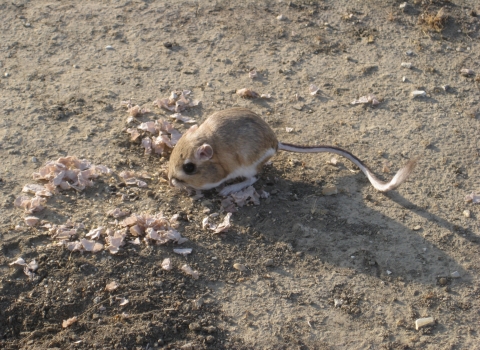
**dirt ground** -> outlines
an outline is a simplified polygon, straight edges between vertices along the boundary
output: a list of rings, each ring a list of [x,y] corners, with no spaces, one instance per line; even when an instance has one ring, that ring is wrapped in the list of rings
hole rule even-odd
[[[479,46],[480,6],[476,0],[409,0],[404,8],[401,1],[388,0],[262,1],[95,1],[14,0],[0,3],[2,41],[0,45],[0,349],[480,349],[480,226],[480,205],[466,202],[465,196],[480,189],[480,65]],[[172,90],[189,90],[201,104],[182,113],[201,122],[212,112],[234,106],[248,107],[262,116],[283,141],[300,144],[334,144],[352,151],[382,177],[388,178],[411,157],[422,157],[412,177],[398,189],[384,195],[374,190],[363,174],[348,161],[338,157],[338,165],[327,164],[332,155],[277,154],[254,187],[272,194],[257,205],[244,206],[232,215],[232,229],[219,235],[201,228],[206,213],[219,213],[217,223],[222,220],[220,197],[212,190],[199,200],[168,186],[164,179],[168,159],[144,155],[144,150],[126,134],[128,112],[120,103],[126,99],[151,110],[140,121],[166,119],[173,113],[151,105],[155,99],[169,96]],[[65,190],[48,199],[45,210],[34,213],[45,224],[84,223],[75,240],[96,227],[115,225],[105,213],[116,207],[140,213],[180,214],[179,232],[189,240],[180,246],[194,250],[186,257],[173,253],[178,244],[151,245],[126,243],[117,254],[70,251],[56,244],[46,228],[26,226],[24,210],[13,205],[25,184],[36,183],[31,176],[48,161],[70,155],[108,166],[115,173],[97,178],[85,191]],[[149,173],[148,187],[123,186],[117,175],[124,169]],[[32,278],[10,263],[19,258],[39,263]],[[272,96],[268,99],[242,99],[234,91],[246,87]],[[381,102],[377,105],[351,105],[352,100],[373,93]],[[185,262],[201,274],[197,281],[179,269]],[[415,319],[432,316],[435,322],[416,331]],[[174,269],[165,272],[160,265],[164,258],[171,258]],[[336,186],[338,195],[323,195],[325,187]],[[183,133],[189,126],[177,121],[174,126]],[[106,284],[115,281],[119,288],[106,292]],[[410,97],[413,90],[426,91],[426,96]],[[75,323],[63,328],[62,321],[76,317]],[[316,96],[309,93],[311,83],[320,88]],[[255,68],[259,75],[252,80],[248,73]],[[234,268],[241,263],[245,271]]]

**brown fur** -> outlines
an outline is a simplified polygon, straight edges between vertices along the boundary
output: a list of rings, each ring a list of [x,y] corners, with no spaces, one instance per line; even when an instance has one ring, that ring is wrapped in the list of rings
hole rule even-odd
[[[270,148],[277,150],[278,141],[272,130],[262,118],[250,110],[243,108],[233,108],[214,113],[202,124],[195,130],[186,132],[179,141],[172,152],[169,165],[169,179],[175,178],[186,183],[193,188],[200,188],[207,183],[217,183],[233,172],[240,166],[247,166],[256,162],[264,152]],[[213,147],[213,157],[207,161],[196,161],[194,155],[197,148],[207,143]],[[182,166],[187,158],[197,165],[197,172],[192,175],[183,175]],[[264,162],[256,170],[260,170]]]

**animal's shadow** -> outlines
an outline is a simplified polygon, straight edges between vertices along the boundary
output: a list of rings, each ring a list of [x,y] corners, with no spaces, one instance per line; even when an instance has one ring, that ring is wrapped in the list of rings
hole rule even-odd
[[[479,244],[475,235],[416,205],[401,195],[402,188],[385,195],[371,189],[366,196],[359,192],[362,186],[371,186],[361,173],[356,175],[338,178],[338,188],[344,190],[336,195],[326,196],[321,194],[321,187],[314,183],[277,178],[276,184],[266,180],[266,174],[255,186],[275,194],[258,206],[242,207],[234,216],[235,225],[252,228],[273,241],[283,241],[292,245],[294,249],[336,266],[354,269],[358,273],[384,278],[401,278],[406,282],[410,281],[427,285],[438,284],[439,277],[446,277],[452,284],[451,273],[457,271],[462,277],[462,282],[468,281],[472,276],[451,256],[447,253],[454,240],[461,234],[463,239],[469,239],[472,243]],[[276,177],[276,170],[272,170],[267,177]]]

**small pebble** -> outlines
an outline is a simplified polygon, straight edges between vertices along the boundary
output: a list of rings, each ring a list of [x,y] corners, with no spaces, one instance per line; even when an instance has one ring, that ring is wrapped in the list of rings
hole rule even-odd
[[[441,277],[440,279],[439,277],[438,283],[443,286],[447,284],[448,281],[447,280],[445,277]]]
[[[402,82],[406,82],[407,79],[404,75],[402,78]]]
[[[237,270],[238,270],[242,272],[244,272],[246,269],[245,265],[237,263],[236,263],[232,266]]]
[[[426,92],[421,90],[416,90],[411,93],[411,94],[413,98],[418,97],[424,97],[426,96]]]
[[[466,218],[470,218],[471,216],[471,211],[469,210],[465,210],[464,209],[463,214]]]
[[[416,320],[415,323],[416,330],[418,330],[422,327],[430,325],[434,323],[434,321],[433,317],[429,317],[427,318],[421,318]]]
[[[412,63],[408,62],[402,62],[401,65],[401,67],[409,69],[413,68],[412,67]]]
[[[341,299],[334,299],[334,305],[335,307],[339,307],[342,306],[343,302],[343,300]]]
[[[284,17],[281,13],[278,17],[277,15],[277,20],[281,21],[285,20],[285,15]]]
[[[460,278],[460,275],[458,271],[455,271],[451,273],[451,277],[454,278]]]
[[[113,46],[108,45],[104,48],[107,50],[114,50]]]
[[[29,23],[25,23],[25,27],[31,27],[31,24]]]
[[[172,48],[173,46],[174,45],[170,42],[167,42],[163,43],[164,47],[168,48]]]
[[[413,55],[413,51],[412,50],[408,50],[407,52],[406,50],[406,55],[411,56]]]
[[[386,270],[386,273],[389,275],[393,273],[389,270]]]
[[[401,9],[406,9],[407,5],[407,2],[405,2],[399,5],[400,10]]]
[[[4,74],[5,77],[9,77],[10,75],[8,72]]]
[[[77,65],[75,63],[72,67],[76,69],[80,67]]]
[[[38,161],[39,160],[35,157],[31,157],[33,158],[31,159],[33,163],[37,163]]]
[[[422,226],[418,225],[414,227],[413,230],[416,231],[420,230],[422,228],[420,227]]]

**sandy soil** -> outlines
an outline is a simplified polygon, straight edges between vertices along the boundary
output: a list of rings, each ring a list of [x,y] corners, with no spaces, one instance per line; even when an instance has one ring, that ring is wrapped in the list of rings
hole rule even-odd
[[[472,0],[409,0],[403,10],[400,1],[386,0],[264,1],[84,1],[13,0],[0,4],[2,39],[0,53],[0,208],[0,348],[5,349],[415,349],[480,349],[480,256],[480,205],[465,202],[465,196],[480,189],[480,111],[479,2]],[[201,122],[214,111],[233,106],[245,106],[262,115],[282,140],[298,144],[332,143],[352,151],[386,179],[411,157],[422,157],[414,174],[401,188],[385,195],[376,192],[351,163],[341,158],[336,166],[329,165],[330,155],[278,154],[255,186],[272,194],[258,205],[241,207],[232,217],[233,228],[219,235],[201,228],[206,213],[220,212],[220,198],[212,192],[197,200],[169,187],[164,180],[167,159],[148,155],[126,134],[128,112],[120,103],[126,99],[151,110],[140,121],[168,118],[171,113],[151,105],[155,99],[186,88],[201,104],[182,113]],[[96,178],[94,186],[82,191],[61,191],[48,200],[44,210],[34,214],[46,223],[62,225],[69,221],[84,224],[74,241],[98,226],[114,226],[105,213],[116,207],[139,213],[181,214],[179,232],[190,241],[181,245],[194,250],[187,258],[173,253],[174,242],[163,245],[127,244],[116,254],[71,251],[55,244],[46,228],[25,226],[23,209],[14,207],[14,201],[35,172],[47,162],[70,154],[111,168],[115,174]],[[129,169],[150,174],[147,188],[123,187],[117,173]],[[241,99],[234,91],[246,87],[271,95],[271,99]],[[19,257],[39,264],[31,278],[20,268],[8,265]],[[376,106],[350,104],[355,98],[372,93],[382,102]],[[183,273],[179,267],[186,263],[201,273],[198,281]],[[415,319],[433,316],[434,324],[415,330]],[[164,271],[160,265],[164,258],[172,258],[173,271]],[[336,185],[339,194],[327,196],[321,190]],[[105,291],[106,284],[116,280],[119,286],[115,291]],[[413,90],[426,90],[425,97],[411,98]],[[317,96],[308,94],[311,83],[320,87]],[[78,321],[64,328],[62,322],[75,316]],[[188,126],[175,122],[176,129],[184,133]],[[252,80],[247,73],[256,68],[258,77]],[[445,17],[434,17],[443,6]],[[475,71],[463,77],[461,69]],[[244,264],[243,273],[232,265]],[[401,67],[402,62],[412,63],[412,68]],[[121,307],[121,298],[130,300]]]

